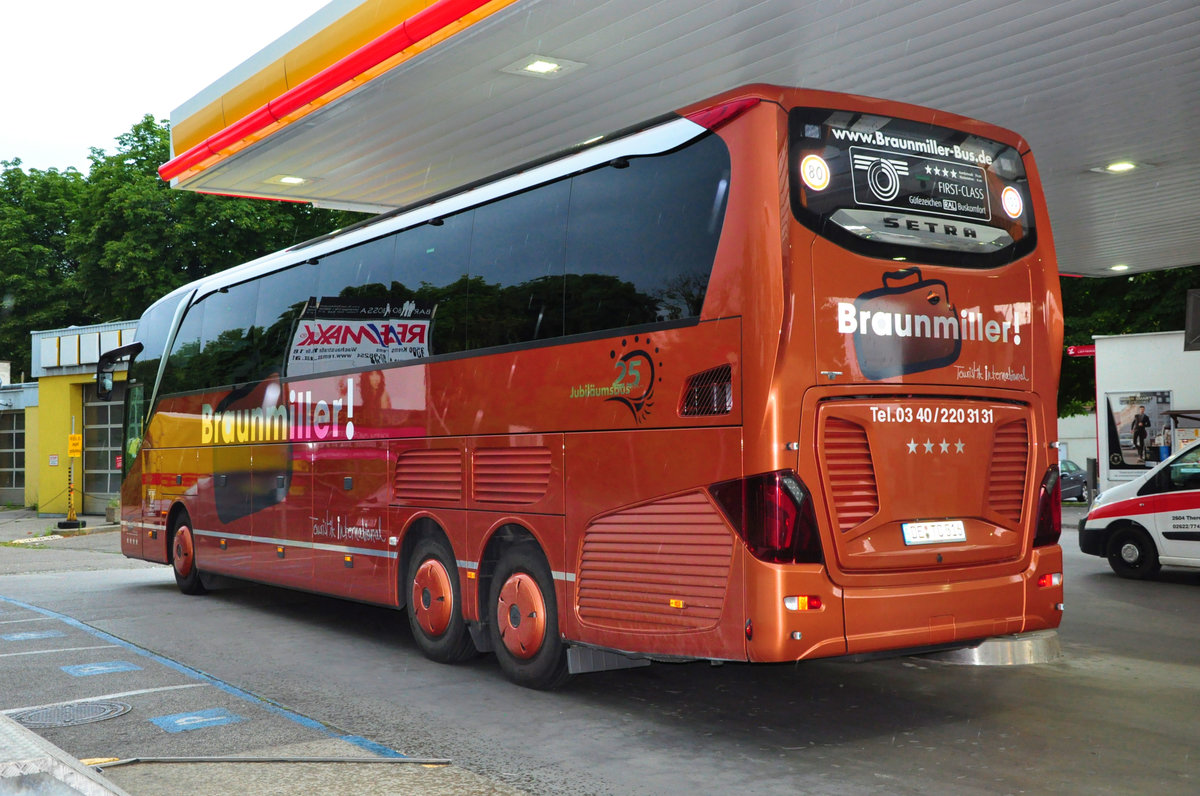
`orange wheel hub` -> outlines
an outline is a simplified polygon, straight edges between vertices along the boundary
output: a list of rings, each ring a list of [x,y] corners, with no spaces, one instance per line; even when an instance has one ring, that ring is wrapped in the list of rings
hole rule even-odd
[[[181,577],[187,577],[191,572],[194,566],[194,546],[190,528],[182,525],[176,532],[174,539],[173,564],[175,572]]]
[[[546,612],[544,598],[534,578],[523,572],[513,573],[500,590],[497,608],[497,617],[501,639],[509,652],[518,659],[529,659],[536,655],[543,645],[546,631]]]
[[[443,634],[450,624],[454,609],[451,576],[439,560],[432,558],[422,562],[413,579],[411,599],[415,615],[420,626],[430,635],[435,637]]]

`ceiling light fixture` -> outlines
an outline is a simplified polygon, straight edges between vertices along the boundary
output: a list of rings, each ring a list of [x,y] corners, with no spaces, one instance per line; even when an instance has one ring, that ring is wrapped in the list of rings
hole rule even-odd
[[[296,175],[280,174],[265,180],[266,183],[271,184],[289,186],[297,186],[307,184],[310,180]]]
[[[526,65],[522,70],[539,75],[546,75],[557,71],[562,68],[560,64],[542,59],[538,59]]]
[[[1126,174],[1136,170],[1143,170],[1147,168],[1151,168],[1150,164],[1129,160],[1118,160],[1102,165],[1091,167],[1089,171],[1097,173],[1115,175]]]
[[[1126,264],[1117,264],[1110,267],[1110,270],[1119,272],[1123,271],[1127,271],[1130,267]]]
[[[582,68],[587,64],[560,58],[536,54],[532,54],[501,69],[502,72],[524,76],[546,79],[556,79],[564,75]]]

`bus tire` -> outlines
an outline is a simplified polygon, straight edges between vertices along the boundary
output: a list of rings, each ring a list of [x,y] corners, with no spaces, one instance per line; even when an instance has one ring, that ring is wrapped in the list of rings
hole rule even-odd
[[[1120,577],[1132,579],[1146,579],[1158,572],[1160,568],[1158,554],[1152,539],[1142,528],[1134,526],[1125,526],[1114,532],[1110,537],[1107,548],[1107,558],[1111,568]]]
[[[507,548],[501,556],[491,582],[488,613],[488,630],[499,665],[506,676],[519,685],[540,690],[552,690],[562,685],[569,677],[565,646],[560,636],[554,585],[549,566],[538,548],[531,544],[518,544]]]
[[[456,663],[469,659],[477,654],[463,617],[461,591],[456,561],[448,544],[441,538],[427,535],[417,543],[410,558],[405,583],[407,587],[407,613],[414,640],[425,656],[432,660],[444,663]]]
[[[189,517],[185,511],[177,519],[171,542],[171,561],[177,584],[182,593],[190,595],[201,595],[207,591],[202,581],[200,569],[196,561],[194,536],[191,529]]]

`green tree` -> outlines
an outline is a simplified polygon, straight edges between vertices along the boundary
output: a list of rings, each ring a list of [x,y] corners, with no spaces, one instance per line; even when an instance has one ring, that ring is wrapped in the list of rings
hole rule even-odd
[[[1186,290],[1200,288],[1200,266],[1139,274],[1128,277],[1062,279],[1062,288],[1065,317],[1065,346],[1092,344],[1094,335],[1111,335],[1180,330],[1184,329]],[[1094,359],[1069,357],[1064,352],[1059,398],[1059,415],[1066,416],[1087,411],[1095,401]]]
[[[23,170],[19,160],[0,161],[0,322],[0,360],[11,361],[14,381],[31,372],[31,330],[59,328],[86,322],[89,318],[80,301],[76,278],[77,264],[70,253],[70,224],[75,215],[85,183],[83,175],[73,169],[62,172],[56,171]]]
[[[90,173],[24,170],[19,160],[0,161],[0,358],[12,361],[14,379],[30,372],[31,331],[101,322],[134,319],[155,300],[179,285],[361,220],[360,214],[321,210],[302,204],[231,198],[171,189],[157,174],[158,166],[170,159],[169,127],[147,115],[118,139],[114,154],[92,148]]]

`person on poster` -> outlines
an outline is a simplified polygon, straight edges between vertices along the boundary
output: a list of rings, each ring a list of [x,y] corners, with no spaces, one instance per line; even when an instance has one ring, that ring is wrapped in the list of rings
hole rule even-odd
[[[1149,417],[1145,414],[1145,405],[1138,405],[1136,414],[1133,419],[1132,426],[1133,442],[1136,449],[1139,462],[1144,462],[1145,456],[1145,447],[1147,436],[1147,431],[1151,424]]]

